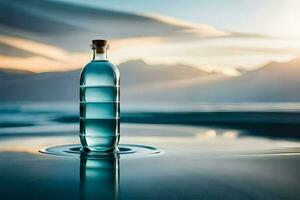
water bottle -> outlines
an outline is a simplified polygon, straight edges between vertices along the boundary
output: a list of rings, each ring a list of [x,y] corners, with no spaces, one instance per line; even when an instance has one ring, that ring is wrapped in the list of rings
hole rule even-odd
[[[116,150],[116,149],[119,142],[120,132],[120,75],[118,69],[108,60],[107,55],[108,44],[107,40],[93,40],[91,45],[93,52],[93,60],[90,62],[82,69],[80,77],[80,139],[83,151],[92,151],[107,152]]]

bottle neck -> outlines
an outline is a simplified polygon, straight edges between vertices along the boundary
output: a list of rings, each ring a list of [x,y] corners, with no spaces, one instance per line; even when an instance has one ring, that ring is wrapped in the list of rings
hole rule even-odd
[[[93,59],[94,61],[101,60],[108,60],[107,55],[107,53],[106,52],[102,53],[96,53],[96,51],[94,51],[93,54]]]
[[[107,54],[107,51],[109,47],[108,45],[102,46],[98,46],[94,44],[91,45],[93,52],[93,61],[97,60],[95,61],[101,60],[99,61],[104,60],[108,61],[106,60],[108,60]]]

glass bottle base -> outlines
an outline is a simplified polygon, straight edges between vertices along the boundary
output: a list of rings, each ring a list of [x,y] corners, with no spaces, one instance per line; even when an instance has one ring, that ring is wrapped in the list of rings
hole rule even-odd
[[[80,135],[80,138],[82,146],[82,150],[87,152],[91,151],[96,152],[111,152],[115,151],[119,142],[119,135],[115,136],[107,137],[97,137],[82,135]]]

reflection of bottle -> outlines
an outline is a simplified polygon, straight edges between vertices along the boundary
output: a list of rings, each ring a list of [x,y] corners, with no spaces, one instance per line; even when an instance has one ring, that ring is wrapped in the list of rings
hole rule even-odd
[[[81,155],[80,172],[80,192],[82,200],[93,200],[98,199],[113,200],[117,200],[119,197],[119,160],[118,155],[114,154],[106,155],[100,157],[94,158],[89,158],[83,154]]]
[[[120,96],[120,90],[119,71],[113,64],[108,61],[106,53],[108,45],[106,40],[92,40],[93,60],[84,67],[81,73],[80,80],[80,139],[84,150],[95,151],[112,151],[117,147],[119,140],[119,118],[120,108],[119,104]]]

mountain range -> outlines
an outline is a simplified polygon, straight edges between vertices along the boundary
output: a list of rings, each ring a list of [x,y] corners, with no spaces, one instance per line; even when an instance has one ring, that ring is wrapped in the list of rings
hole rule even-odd
[[[291,102],[300,101],[299,87],[300,85],[300,57],[287,62],[272,62],[257,70],[248,72],[236,77],[229,76],[212,72],[207,72],[200,69],[184,65],[151,65],[146,63],[141,60],[134,60],[123,63],[118,66],[121,73],[122,100],[124,103],[133,102],[238,102]],[[1,70],[0,77],[0,101],[78,101],[79,75],[80,71],[76,70],[64,72],[32,73],[25,71],[13,71]]]
[[[254,71],[246,72],[240,76],[234,77],[228,77],[208,82],[203,83],[202,78],[192,79],[182,83],[179,82],[172,84],[168,87],[158,87],[151,90],[142,95],[137,95],[140,91],[133,92],[128,96],[128,100],[133,100],[130,96],[134,97],[136,101],[167,102],[173,101],[176,102],[295,102],[300,101],[300,93],[298,92],[300,87],[300,57],[287,62],[271,62],[260,68]]]
[[[1,69],[0,72],[0,100],[3,101],[76,101],[79,94],[78,94],[80,70],[76,70],[63,72],[58,72],[36,73],[26,71]],[[122,76],[121,82],[123,90],[123,94],[139,85],[151,85],[154,83],[160,83],[165,84],[171,81],[178,81],[198,77],[216,74],[203,71],[194,67],[183,65],[150,65],[140,60],[133,60],[120,64],[118,67]]]

